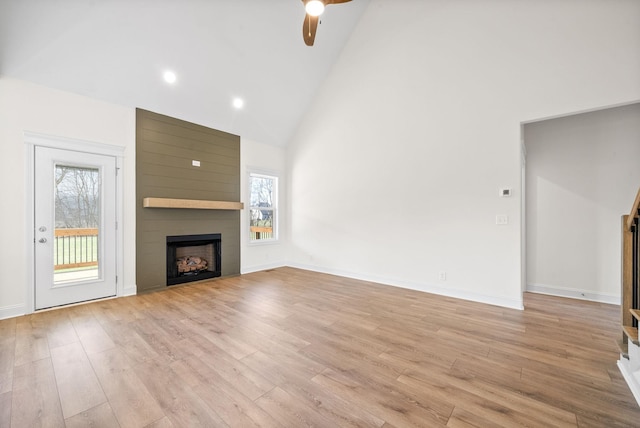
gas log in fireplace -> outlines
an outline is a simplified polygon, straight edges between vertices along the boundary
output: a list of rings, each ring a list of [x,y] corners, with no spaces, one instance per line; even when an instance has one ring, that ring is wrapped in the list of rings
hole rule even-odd
[[[167,250],[167,286],[193,281],[196,281],[221,276],[221,234],[203,234],[199,235],[192,235],[170,236],[166,236]]]

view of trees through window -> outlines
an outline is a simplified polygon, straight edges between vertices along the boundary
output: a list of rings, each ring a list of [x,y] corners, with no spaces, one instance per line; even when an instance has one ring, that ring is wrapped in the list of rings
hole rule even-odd
[[[100,196],[100,171],[95,168],[83,168],[71,166],[55,165],[55,230],[53,251],[54,261],[54,283],[62,283],[74,280],[83,280],[98,278],[99,250]]]
[[[56,228],[97,228],[99,223],[99,198],[100,186],[98,169],[82,168],[67,166],[57,165],[55,169],[55,210]]]
[[[276,205],[277,177],[257,174],[250,174],[250,224],[251,240],[255,241],[269,239],[275,239],[276,211]]]

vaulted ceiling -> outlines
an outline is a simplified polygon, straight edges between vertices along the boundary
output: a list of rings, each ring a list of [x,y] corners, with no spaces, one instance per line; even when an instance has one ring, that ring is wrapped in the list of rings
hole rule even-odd
[[[225,131],[263,143],[285,146],[367,6],[370,0],[354,0],[349,3],[329,6],[323,15],[314,46],[306,47],[302,38],[302,25],[305,14],[301,0],[0,0],[0,75],[16,78],[126,106],[142,108]],[[174,70],[178,80],[171,86],[162,77],[165,70]],[[245,101],[243,109],[235,109],[231,103],[236,96]]]

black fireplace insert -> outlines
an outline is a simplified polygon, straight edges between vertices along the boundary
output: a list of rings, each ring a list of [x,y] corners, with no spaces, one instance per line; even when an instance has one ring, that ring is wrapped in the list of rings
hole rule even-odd
[[[217,277],[221,277],[221,234],[202,234],[194,235],[167,236],[166,239],[167,248],[166,252],[167,258],[167,286]]]

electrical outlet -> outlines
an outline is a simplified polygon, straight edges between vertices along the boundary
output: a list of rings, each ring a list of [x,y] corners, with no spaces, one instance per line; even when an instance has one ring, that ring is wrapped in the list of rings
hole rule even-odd
[[[439,281],[446,281],[446,272],[444,271],[440,271],[438,277]]]
[[[508,216],[506,215],[496,215],[496,225],[507,225],[508,223]]]

